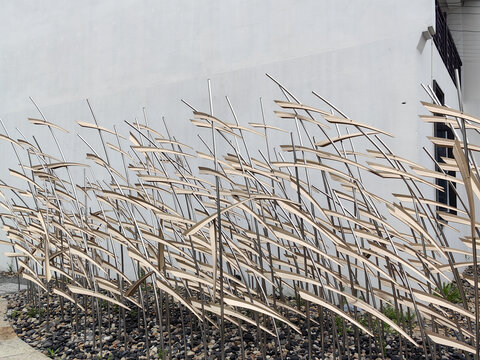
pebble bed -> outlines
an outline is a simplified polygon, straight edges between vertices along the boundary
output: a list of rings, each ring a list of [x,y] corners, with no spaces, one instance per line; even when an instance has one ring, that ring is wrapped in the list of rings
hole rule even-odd
[[[60,297],[49,297],[50,313],[46,310],[46,296],[41,297],[41,306],[35,306],[27,300],[27,291],[22,291],[4,296],[8,301],[7,315],[16,333],[22,340],[51,358],[60,359],[105,359],[110,360],[147,359],[147,348],[151,359],[205,359],[205,350],[200,323],[196,319],[192,320],[188,311],[171,304],[169,313],[170,335],[166,330],[165,322],[163,335],[156,320],[156,313],[152,306],[147,312],[148,345],[145,341],[143,316],[135,310],[125,313],[126,322],[124,327],[119,309],[106,304],[101,305],[102,328],[100,333],[97,325],[94,334],[92,314],[76,311],[74,305],[67,301],[61,302]],[[330,319],[324,318],[321,327],[318,314],[312,309],[312,319],[318,322],[310,324],[312,354],[314,359],[348,359],[381,360],[381,351],[370,336],[360,334],[358,345],[352,327],[346,327],[346,337],[341,329],[334,347],[334,331]],[[235,324],[225,322],[224,346],[226,359],[281,359],[276,338],[263,332],[259,339],[256,326],[244,323],[242,332]],[[303,318],[293,314],[288,319],[301,329],[301,335],[286,327],[277,322],[283,357],[285,360],[308,359],[308,326]],[[394,332],[386,335],[384,346],[385,360],[414,359],[426,359],[422,347],[413,347],[403,339],[400,353],[400,338]],[[209,323],[205,333],[207,359],[217,359],[221,357],[220,346],[220,331]],[[435,355],[428,353],[428,359],[465,359],[464,354],[455,348],[437,347]],[[421,345],[423,340],[413,337]],[[339,344],[342,349],[340,355],[338,351]],[[149,302],[153,305],[153,295]]]

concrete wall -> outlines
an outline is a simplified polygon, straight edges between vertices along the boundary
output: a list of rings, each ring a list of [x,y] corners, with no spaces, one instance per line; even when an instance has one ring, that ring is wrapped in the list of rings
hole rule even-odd
[[[151,125],[162,129],[162,115],[179,140],[203,149],[189,120],[192,111],[179,101],[185,99],[200,110],[208,111],[207,77],[212,79],[215,115],[233,122],[224,95],[230,97],[241,123],[261,121],[259,98],[263,96],[268,123],[285,127],[286,122],[274,118],[272,100],[282,98],[282,94],[274,83],[264,75],[267,71],[284,84],[304,103],[325,107],[310,91],[315,90],[330,100],[354,119],[377,126],[397,136],[389,142],[393,152],[434,168],[427,156],[419,150],[424,146],[432,149],[425,136],[433,134],[433,126],[419,122],[417,114],[424,112],[418,101],[429,100],[420,85],[436,79],[445,93],[448,105],[457,106],[455,89],[431,40],[425,41],[421,33],[434,24],[434,0],[400,1],[396,0],[248,1],[135,1],[131,0],[71,1],[0,0],[0,51],[0,115],[13,137],[20,137],[16,127],[29,139],[34,134],[50,153],[59,154],[47,132],[28,124],[27,117],[39,117],[38,113],[28,97],[32,96],[50,121],[87,136],[93,146],[100,147],[92,133],[78,127],[76,120],[92,122],[85,98],[89,97],[100,124],[110,128],[115,124],[125,131],[124,119],[143,118],[142,107],[146,110]],[[85,146],[73,133],[62,137],[63,150],[68,160],[84,161]],[[17,167],[9,145],[0,142],[2,161],[0,176],[19,186],[8,174],[8,167]],[[400,192],[399,183],[393,182],[379,190],[386,194],[393,191]],[[290,140],[286,138],[274,140],[280,144]],[[1,261],[0,268],[6,268],[6,262]]]

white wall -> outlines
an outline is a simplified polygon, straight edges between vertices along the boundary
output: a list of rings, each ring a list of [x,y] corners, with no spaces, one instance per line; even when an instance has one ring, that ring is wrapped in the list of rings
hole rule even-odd
[[[0,115],[15,138],[17,126],[28,138],[35,134],[46,150],[58,154],[46,131],[29,125],[26,118],[39,116],[28,97],[32,95],[50,120],[76,133],[87,134],[94,147],[99,144],[92,134],[76,126],[76,120],[92,122],[85,99],[89,97],[100,124],[110,128],[117,124],[124,129],[123,120],[142,116],[142,106],[146,107],[150,123],[161,129],[161,117],[165,116],[172,132],[182,141],[200,147],[196,131],[188,122],[192,112],[179,101],[184,98],[200,110],[208,111],[207,77],[212,79],[216,116],[232,121],[224,96],[229,96],[242,123],[260,120],[259,96],[264,98],[268,123],[285,126],[285,122],[274,118],[272,100],[282,98],[281,92],[264,74],[268,72],[278,79],[305,103],[324,107],[310,92],[315,90],[337,105],[353,119],[372,124],[396,135],[389,143],[393,152],[434,168],[427,156],[417,150],[424,146],[433,149],[425,137],[433,133],[433,126],[419,122],[417,114],[424,112],[418,101],[428,99],[419,85],[437,79],[450,105],[456,106],[456,93],[431,40],[425,42],[421,33],[434,24],[434,0],[399,0],[257,1],[135,1],[131,0],[71,1],[0,0],[0,110]],[[72,134],[63,138],[64,151],[68,160],[84,161],[85,146]],[[8,174],[8,167],[17,167],[9,145],[0,142],[2,161],[0,177],[16,183]],[[400,191],[393,182],[381,189],[385,194]]]
[[[480,79],[480,0],[469,0],[461,7],[452,7],[447,9],[449,26],[458,49],[463,63],[463,68],[462,84],[464,95],[465,111],[480,117],[480,93],[479,89]]]

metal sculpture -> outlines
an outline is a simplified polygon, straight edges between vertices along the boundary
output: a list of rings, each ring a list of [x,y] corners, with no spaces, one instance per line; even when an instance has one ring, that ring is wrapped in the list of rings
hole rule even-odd
[[[472,277],[462,275],[458,268],[477,264],[477,239],[479,228],[475,218],[475,203],[480,197],[480,178],[473,154],[479,147],[468,142],[468,133],[480,131],[480,119],[434,103],[423,104],[433,115],[421,116],[422,121],[443,123],[455,133],[454,140],[431,138],[432,143],[453,149],[454,158],[444,158],[434,171],[393,154],[381,137],[391,134],[351,119],[313,91],[329,110],[301,104],[287,89],[274,80],[286,99],[277,102],[276,116],[294,122],[297,133],[281,149],[269,147],[269,135],[286,130],[267,124],[261,107],[263,121],[241,126],[227,97],[235,122],[226,122],[214,117],[211,101],[209,114],[193,109],[193,126],[210,129],[211,147],[205,140],[206,152],[197,152],[168,133],[162,133],[141,122],[130,123],[129,141],[114,130],[99,126],[92,109],[94,123],[77,123],[99,135],[103,149],[95,149],[81,136],[88,149],[86,164],[68,162],[55,133],[65,130],[45,118],[29,120],[33,125],[49,127],[61,158],[42,152],[41,144],[23,139],[15,140],[6,130],[0,139],[9,141],[21,167],[9,171],[27,185],[25,190],[2,183],[2,224],[14,252],[6,254],[17,261],[19,274],[31,282],[28,293],[32,300],[41,292],[74,303],[78,312],[92,312],[92,327],[102,330],[102,304],[118,307],[125,321],[125,310],[139,308],[139,325],[147,329],[145,309],[154,307],[162,336],[162,348],[170,348],[169,307],[175,302],[201,330],[205,359],[208,355],[206,328],[218,327],[223,342],[225,323],[231,323],[241,331],[247,323],[257,327],[259,347],[265,357],[265,334],[275,337],[278,357],[284,356],[278,328],[287,327],[311,340],[310,323],[332,323],[333,353],[350,356],[348,337],[342,338],[347,325],[354,327],[355,344],[364,333],[371,337],[383,356],[384,329],[387,325],[401,336],[400,353],[405,352],[407,343],[422,347],[428,359],[435,351],[435,344],[456,347],[469,356],[478,357],[478,275],[475,270]],[[427,197],[424,188],[442,189],[431,179],[444,179],[455,186],[461,205],[453,214],[445,205]],[[393,202],[376,195],[374,186],[361,180],[366,173],[403,184]],[[81,167],[101,167],[108,172],[110,181],[98,181],[91,171],[80,180],[71,174]],[[446,299],[440,288],[454,278],[462,301],[458,305]],[[247,132],[265,140],[265,149],[254,155],[242,135]],[[470,234],[454,241],[445,236],[445,229],[457,226],[468,225]],[[383,309],[390,308],[401,320],[403,313],[415,318],[414,322],[392,320]],[[465,281],[474,287],[473,312],[465,291]],[[304,332],[290,320],[290,314],[306,319]],[[360,138],[374,148],[362,151],[353,146]],[[212,166],[194,169],[196,158],[211,161]],[[219,139],[230,149],[227,153],[217,153]],[[123,162],[123,170],[111,165],[114,155]],[[458,254],[474,257],[468,263],[456,261]],[[22,163],[19,152],[26,152],[29,164]],[[133,278],[125,272],[129,263],[135,274]],[[461,178],[447,175],[451,170],[461,173]],[[316,352],[309,341],[308,358]],[[145,329],[146,351],[148,356],[148,335]],[[453,247],[461,241],[467,248]],[[96,343],[101,354],[101,336]]]

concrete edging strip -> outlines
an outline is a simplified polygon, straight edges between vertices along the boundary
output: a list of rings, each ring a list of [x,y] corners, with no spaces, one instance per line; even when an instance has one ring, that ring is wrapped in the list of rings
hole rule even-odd
[[[6,314],[8,302],[5,298],[0,298],[0,360],[4,359],[15,360],[22,360],[26,359],[31,360],[45,360],[49,358],[17,337],[16,334],[6,318]]]

